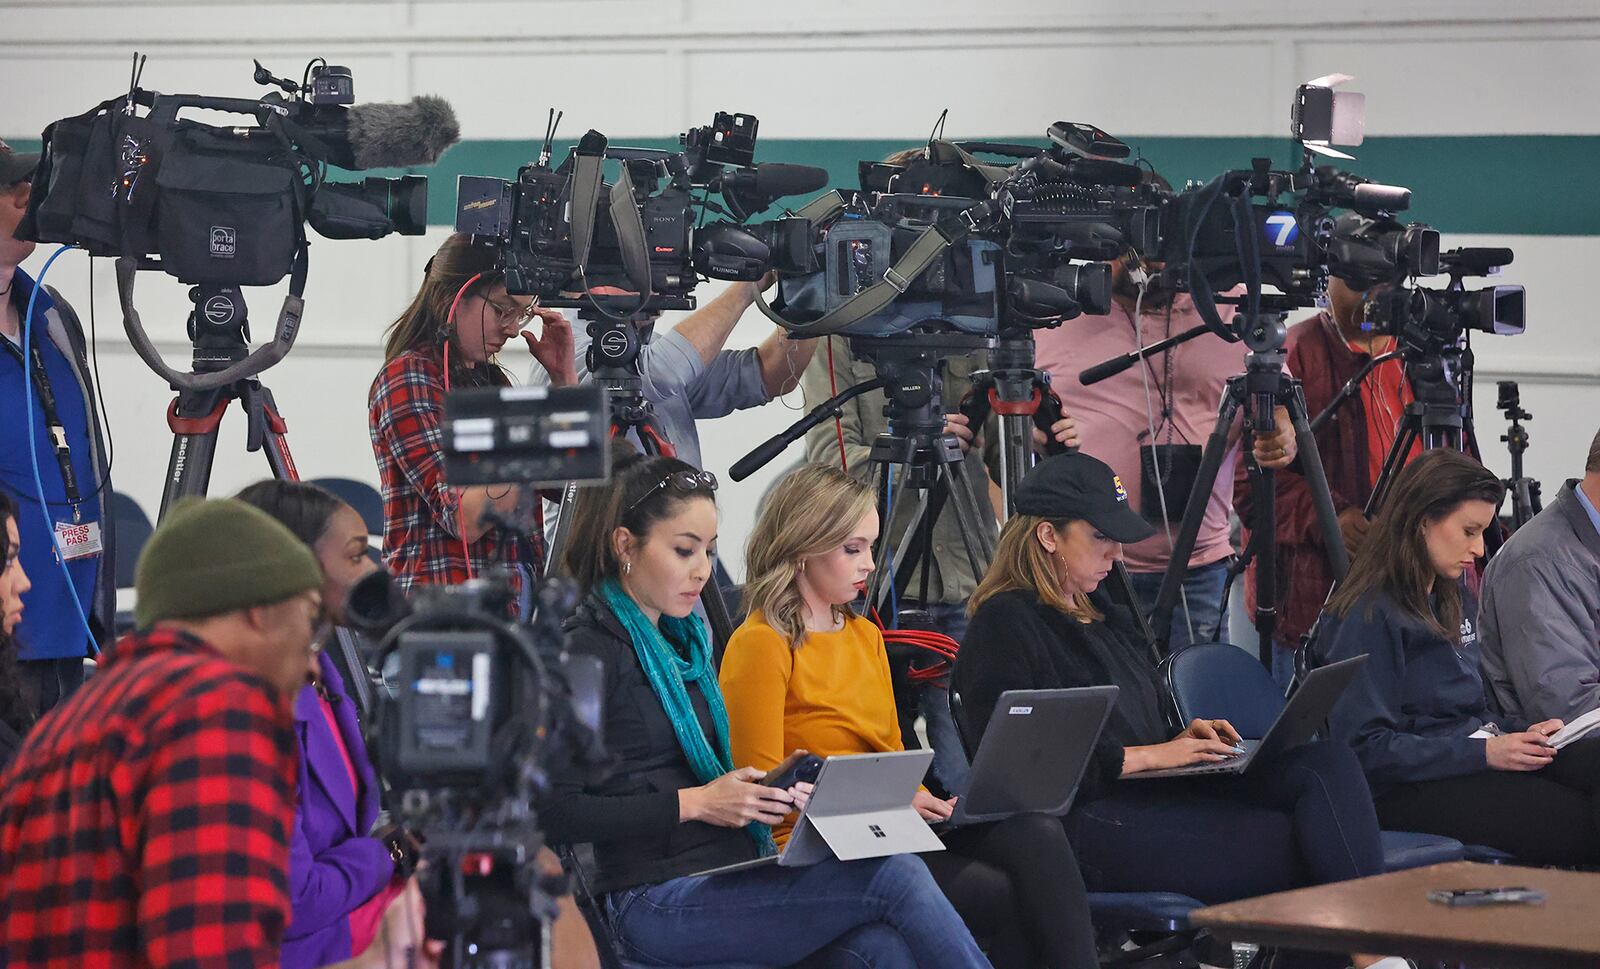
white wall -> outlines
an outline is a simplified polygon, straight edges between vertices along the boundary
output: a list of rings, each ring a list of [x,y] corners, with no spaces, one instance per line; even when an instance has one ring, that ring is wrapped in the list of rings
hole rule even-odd
[[[669,136],[723,108],[754,112],[772,138],[922,138],[939,110],[949,106],[951,136],[1006,136],[1035,131],[1062,117],[1089,120],[1121,135],[1280,135],[1294,83],[1335,69],[1356,75],[1369,100],[1369,134],[1600,134],[1600,8],[1585,0],[1367,3],[1145,0],[1121,5],[1018,0],[773,3],[726,0],[548,0],[449,3],[444,0],[244,3],[53,0],[47,3],[1,2],[0,137],[34,137],[49,120],[80,111],[126,87],[130,51],[150,54],[143,84],[156,90],[248,95],[252,56],[285,74],[317,54],[355,69],[359,98],[376,102],[436,91],[454,102],[467,138],[535,138],[550,104],[566,110],[565,134],[595,127],[618,136]],[[293,356],[264,377],[278,397],[302,475],[376,478],[365,422],[366,390],[378,366],[380,331],[405,303],[443,229],[419,239],[315,244],[304,330]],[[1600,255],[1599,224],[1591,237],[1447,237],[1446,245],[1510,244],[1518,255],[1505,280],[1529,285],[1533,320],[1524,338],[1479,340],[1479,417],[1490,463],[1505,471],[1493,380],[1519,378],[1533,421],[1529,470],[1551,489],[1576,469],[1599,422],[1600,340],[1588,293]],[[116,484],[154,510],[171,441],[163,417],[170,393],[129,350],[120,332],[109,264],[95,269],[101,376],[116,443]],[[799,415],[795,400],[727,417],[702,428],[708,467],[720,473],[748,447]],[[183,289],[167,278],[140,279],[140,312],[168,356],[185,354]],[[226,426],[211,490],[226,493],[263,474],[266,465],[244,453],[237,415]],[[736,564],[765,475],[724,490],[724,547]],[[88,313],[86,260],[72,253],[50,275]],[[250,300],[258,334],[267,332],[281,296],[260,290]],[[1591,165],[1551,192],[1593,193],[1600,165]],[[732,345],[753,345],[769,328],[753,313],[735,330]],[[1485,191],[1510,174],[1483,158]]]

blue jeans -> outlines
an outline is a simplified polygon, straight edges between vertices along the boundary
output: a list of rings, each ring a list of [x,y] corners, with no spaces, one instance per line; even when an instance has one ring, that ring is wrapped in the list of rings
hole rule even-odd
[[[929,742],[935,752],[931,771],[948,792],[959,795],[965,793],[970,780],[970,766],[951,712],[948,688],[929,683],[920,691],[919,710],[924,718]],[[969,621],[964,604],[941,604],[926,607],[930,617],[938,630],[959,643],[964,637]]]
[[[1221,634],[1227,631],[1227,604],[1222,600],[1228,565],[1226,561],[1189,569],[1182,583],[1183,594],[1173,614],[1168,644],[1168,652],[1175,652],[1193,643],[1218,641]],[[1129,572],[1129,576],[1141,611],[1147,615],[1154,609],[1165,573]]]
[[[606,908],[626,960],[652,966],[742,965],[819,966],[859,969],[915,969],[919,966],[990,968],[986,958],[919,858],[909,855],[848,862],[830,860],[808,867],[786,868],[773,865],[714,876],[689,876],[609,893]]]

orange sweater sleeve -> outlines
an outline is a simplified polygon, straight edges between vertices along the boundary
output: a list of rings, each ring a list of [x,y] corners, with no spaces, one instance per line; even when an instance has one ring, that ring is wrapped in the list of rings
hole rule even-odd
[[[751,766],[767,772],[776,766],[790,752],[785,749],[785,711],[790,682],[794,669],[794,654],[775,629],[753,617],[744,622],[730,638],[719,674],[719,680],[728,714],[731,752],[735,768]]]

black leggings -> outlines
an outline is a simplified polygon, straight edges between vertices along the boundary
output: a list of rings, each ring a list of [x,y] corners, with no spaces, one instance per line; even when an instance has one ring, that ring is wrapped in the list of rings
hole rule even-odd
[[[950,902],[980,941],[985,941],[994,969],[1019,969],[1024,966],[1046,966],[1052,969],[1093,969],[1097,964],[1094,932],[1089,917],[1085,887],[1071,845],[1058,818],[1026,813],[998,822],[954,829],[943,837],[947,850],[921,855]]]
[[[1111,892],[1176,892],[1211,904],[1317,884],[1382,873],[1382,847],[1370,791],[1355,755],[1346,745],[1321,742],[1304,745],[1254,767],[1247,775],[1117,782],[1110,794],[1073,809],[1066,826],[1090,889]]]
[[[1484,771],[1452,778],[1406,784],[1385,791],[1375,799],[1378,815],[1385,828],[1433,833],[1510,852],[1519,861],[1542,865],[1600,865],[1600,739],[1586,738],[1559,750],[1551,764],[1535,772]]]

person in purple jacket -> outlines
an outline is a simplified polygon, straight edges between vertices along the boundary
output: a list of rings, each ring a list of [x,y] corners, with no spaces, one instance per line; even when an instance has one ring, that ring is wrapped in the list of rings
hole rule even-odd
[[[385,906],[403,884],[396,873],[415,846],[403,831],[370,835],[379,812],[379,783],[364,746],[356,708],[335,665],[324,652],[316,658],[313,677],[295,697],[294,718],[299,750],[299,803],[291,845],[289,879],[293,915],[286,929],[280,964],[285,969],[314,969],[364,950],[376,931]],[[342,625],[349,586],[378,567],[367,554],[369,536],[365,524],[353,508],[325,489],[307,483],[269,480],[246,487],[237,497],[277,518],[313,550],[323,571],[322,599],[328,621]]]

